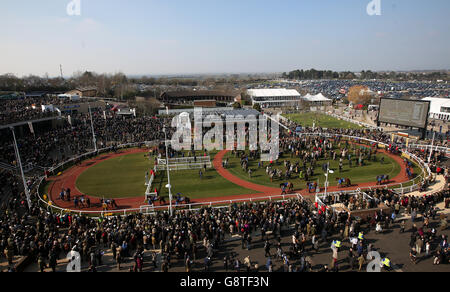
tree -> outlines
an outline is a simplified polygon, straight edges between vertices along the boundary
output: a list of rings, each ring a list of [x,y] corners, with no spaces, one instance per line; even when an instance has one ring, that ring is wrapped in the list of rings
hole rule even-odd
[[[254,109],[260,112],[261,111],[261,107],[259,103],[255,103],[253,106],[253,110]]]
[[[360,85],[357,85],[350,88],[348,94],[348,100],[354,104],[360,104],[365,105],[369,104],[371,100],[374,96],[372,91],[370,91],[368,87]]]

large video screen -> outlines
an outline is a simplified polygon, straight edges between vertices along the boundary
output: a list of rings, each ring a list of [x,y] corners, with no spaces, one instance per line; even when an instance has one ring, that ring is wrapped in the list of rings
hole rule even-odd
[[[426,128],[427,118],[429,114],[430,106],[430,101],[420,101],[408,100],[396,99],[384,98],[381,99],[379,116],[379,122],[412,127],[419,128]]]

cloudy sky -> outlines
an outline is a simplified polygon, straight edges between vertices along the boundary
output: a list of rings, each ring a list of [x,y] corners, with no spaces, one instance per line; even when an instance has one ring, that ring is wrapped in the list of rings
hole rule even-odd
[[[369,16],[366,9],[370,0],[150,0],[81,0],[81,12],[80,16],[67,14],[67,7],[71,0],[0,0],[0,74],[13,73],[19,76],[31,74],[58,76],[61,63],[66,77],[77,71],[91,70],[99,73],[156,74],[285,72],[296,69],[365,70],[409,70],[450,69],[450,0],[381,0],[381,16]]]

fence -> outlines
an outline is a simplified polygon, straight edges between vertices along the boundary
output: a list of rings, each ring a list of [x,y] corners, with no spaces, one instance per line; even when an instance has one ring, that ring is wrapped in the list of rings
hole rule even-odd
[[[323,113],[327,115],[333,117],[337,119],[346,121],[357,125],[365,127],[371,129],[375,129],[381,131],[382,131],[382,128],[362,122],[355,120],[351,119],[347,117],[335,114],[333,113],[325,112]]]
[[[210,156],[202,156],[200,157],[193,157],[173,158],[169,159],[169,164],[168,168],[172,171],[183,170],[202,169],[203,167],[212,168],[212,164]],[[167,161],[164,159],[158,159],[158,163],[155,167],[155,171],[162,171],[167,169]]]
[[[210,156],[201,156],[197,157],[190,157],[174,158],[170,158],[169,161],[169,165],[172,164],[181,164],[200,163],[206,163],[210,162]],[[158,164],[165,165],[166,165],[166,159],[158,159]]]
[[[450,155],[450,148],[440,146],[436,146],[419,144],[411,144],[407,147],[411,149],[416,149],[427,150],[427,151],[431,150],[436,152],[436,151],[440,152],[444,152],[448,155]]]

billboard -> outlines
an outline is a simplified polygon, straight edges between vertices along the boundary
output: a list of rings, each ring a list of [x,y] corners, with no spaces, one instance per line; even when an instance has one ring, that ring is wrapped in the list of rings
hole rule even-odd
[[[423,101],[407,100],[386,98],[382,98],[380,104],[379,114],[378,121],[382,123],[386,123],[404,126],[419,128],[426,128],[430,107],[430,101]]]

